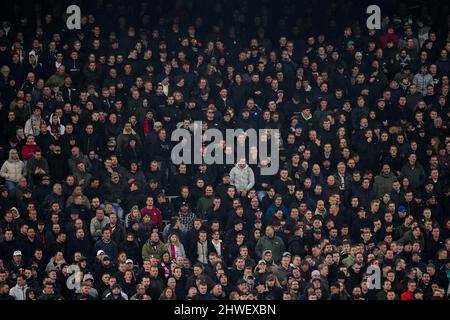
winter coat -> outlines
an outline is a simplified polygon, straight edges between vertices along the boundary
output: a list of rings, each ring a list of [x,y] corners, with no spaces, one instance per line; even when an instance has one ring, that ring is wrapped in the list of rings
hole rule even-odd
[[[28,289],[28,285],[22,286],[24,287],[18,287],[20,286],[16,285],[15,286],[11,288],[9,294],[15,298],[15,300],[26,300],[26,293]]]
[[[91,243],[87,237],[82,238],[84,239],[80,239],[74,237],[74,238],[70,239],[68,243],[67,252],[67,258],[71,261],[75,252],[81,252],[82,255],[86,257],[91,261],[91,260],[93,256]]]
[[[376,195],[377,197],[381,197],[382,195],[386,193],[390,193],[392,189],[392,183],[397,180],[396,179],[395,177],[392,173],[388,175],[380,174],[381,175],[375,177],[375,181],[373,187],[373,191]]]
[[[11,155],[13,151],[16,151],[12,148],[9,152],[9,156],[8,160],[4,162],[0,170],[0,176],[9,181],[18,182],[18,181],[23,175],[24,168],[25,166],[23,162],[19,159],[15,160],[12,159]]]
[[[401,176],[407,177],[409,179],[410,185],[412,189],[417,190],[425,180],[426,176],[423,168],[422,165],[417,163],[413,169],[409,164],[405,164],[402,168],[401,172]]]
[[[49,168],[47,160],[44,158],[39,159],[32,158],[27,162],[26,169],[27,174],[32,176],[38,167],[44,170],[45,174],[49,175]]]
[[[167,252],[167,248],[165,244],[161,242],[154,244],[149,240],[144,244],[144,245],[142,249],[142,257],[144,260],[149,258],[154,255],[157,259],[161,259],[164,252]]]
[[[102,230],[107,227],[107,226],[109,223],[110,222],[108,217],[105,216],[101,221],[99,220],[95,217],[91,220],[90,225],[90,229],[91,237],[95,240],[96,240],[101,237],[101,232],[97,232],[97,230]]]
[[[262,236],[258,241],[255,249],[258,256],[260,258],[262,257],[262,253],[266,250],[271,250],[273,259],[275,262],[279,262],[281,259],[282,255],[285,251],[285,246],[283,241],[280,237],[276,236],[275,235],[272,239],[266,236]]]
[[[243,190],[247,191],[249,190],[254,186],[255,182],[255,177],[252,169],[247,165],[242,169],[237,165],[231,169],[230,174],[230,178],[231,184],[235,186],[239,191]]]
[[[108,241],[104,241],[102,238],[95,243],[94,250],[94,252],[98,252],[98,250],[102,250],[110,257],[111,261],[115,262],[117,258],[118,254],[118,247],[116,243],[112,240]]]
[[[186,257],[186,255],[183,244],[181,243],[177,244],[179,245],[174,245],[174,255],[172,254],[171,245],[170,243],[167,243],[166,246],[168,252],[169,252],[171,259],[174,259],[178,257]]]
[[[413,81],[413,82],[417,87],[417,91],[423,94],[424,96],[426,93],[426,87],[431,84],[433,84],[433,78],[430,74],[426,74],[418,73],[414,76]]]

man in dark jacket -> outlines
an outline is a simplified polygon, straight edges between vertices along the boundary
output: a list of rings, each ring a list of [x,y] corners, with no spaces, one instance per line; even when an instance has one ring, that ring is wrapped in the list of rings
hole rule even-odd
[[[118,251],[116,243],[111,239],[111,233],[110,229],[106,228],[105,228],[102,233],[102,238],[95,243],[94,249],[95,251],[102,250],[110,257],[112,261],[116,261],[118,255]]]
[[[85,237],[85,233],[83,229],[81,228],[77,230],[76,230],[75,234],[76,235],[69,239],[67,250],[67,260],[72,261],[75,252],[79,252],[84,256],[88,258],[88,260],[92,262],[93,255],[92,252],[92,247],[91,243],[87,237]]]
[[[117,213],[113,213],[109,215],[110,221],[108,227],[110,229],[111,235],[111,239],[117,244],[121,244],[125,239],[125,229],[123,225],[118,220]]]

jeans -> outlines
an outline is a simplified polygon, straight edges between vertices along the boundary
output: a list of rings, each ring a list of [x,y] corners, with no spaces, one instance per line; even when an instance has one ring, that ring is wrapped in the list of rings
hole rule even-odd
[[[113,209],[113,210],[117,215],[121,222],[122,220],[123,222],[124,216],[124,211],[120,205],[121,204],[116,203],[112,203]]]
[[[5,184],[8,189],[8,190],[12,190],[13,189],[17,186],[17,182],[16,182],[9,180],[5,180]]]
[[[259,201],[263,201],[262,200],[266,194],[266,191],[264,190],[260,190],[258,191],[257,192],[257,196]]]

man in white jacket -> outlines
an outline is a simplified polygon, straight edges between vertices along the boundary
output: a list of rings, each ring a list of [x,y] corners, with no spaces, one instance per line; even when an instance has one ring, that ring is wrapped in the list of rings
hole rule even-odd
[[[26,294],[28,287],[28,286],[24,277],[20,275],[20,276],[17,277],[15,286],[11,288],[9,294],[15,298],[15,300],[26,300]]]
[[[230,183],[235,186],[238,192],[244,197],[245,197],[248,191],[254,186],[255,182],[255,177],[253,171],[246,163],[245,157],[239,160],[237,165],[231,169],[230,174]]]
[[[1,167],[0,172],[0,176],[5,179],[5,183],[9,190],[14,189],[16,186],[19,180],[23,175],[24,168],[25,166],[23,162],[19,158],[18,153],[16,149],[11,149],[9,152],[9,158],[5,161]]]

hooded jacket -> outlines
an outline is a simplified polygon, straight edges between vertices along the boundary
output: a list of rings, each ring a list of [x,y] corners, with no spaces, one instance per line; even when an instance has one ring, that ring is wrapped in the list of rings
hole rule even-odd
[[[154,255],[157,259],[161,259],[162,256],[164,252],[167,252],[167,248],[165,244],[159,241],[156,243],[152,243],[150,239],[144,244],[144,245],[142,249],[142,257],[144,260],[149,258]]]
[[[285,246],[283,240],[279,237],[275,235],[271,238],[270,238],[265,235],[258,240],[255,250],[259,258],[261,258],[265,250],[271,250],[273,259],[276,262],[280,261],[282,256],[283,252],[285,252]]]
[[[17,160],[13,160],[12,157],[12,153],[16,150],[12,149],[9,152],[9,156],[8,160],[4,162],[0,170],[0,176],[10,181],[17,182],[23,175],[24,168],[25,166],[23,162],[18,158]]]
[[[248,191],[249,190],[254,186],[255,182],[255,177],[252,169],[246,164],[245,168],[241,168],[237,165],[231,169],[230,174],[230,178],[231,184],[235,186],[239,191],[242,190]]]

